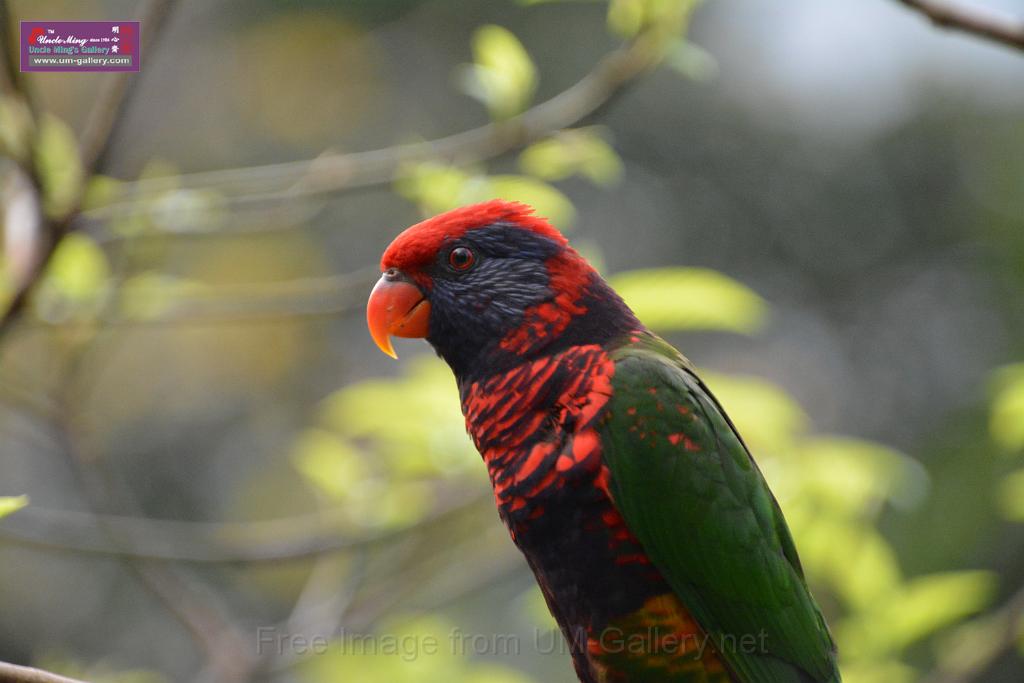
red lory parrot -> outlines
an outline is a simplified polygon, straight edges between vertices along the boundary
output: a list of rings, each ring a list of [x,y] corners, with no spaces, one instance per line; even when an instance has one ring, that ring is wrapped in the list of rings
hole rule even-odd
[[[380,262],[383,274],[371,293],[366,312],[371,336],[384,353],[395,356],[390,337],[425,338],[454,372],[469,433],[488,469],[500,515],[533,572],[569,646],[581,682],[839,683],[835,646],[819,609],[808,590],[794,543],[777,502],[732,422],[682,353],[650,331],[559,231],[523,204],[496,200],[449,211],[406,229],[389,245]]]

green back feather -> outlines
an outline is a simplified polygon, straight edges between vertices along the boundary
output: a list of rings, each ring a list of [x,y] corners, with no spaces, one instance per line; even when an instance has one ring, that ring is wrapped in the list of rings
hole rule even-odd
[[[611,352],[616,365],[608,416],[602,427],[604,457],[611,474],[611,492],[625,520],[666,579],[714,642],[737,680],[743,683],[839,683],[833,642],[819,610],[807,589],[792,538],[774,497],[731,422],[685,358],[665,342],[653,336]]]

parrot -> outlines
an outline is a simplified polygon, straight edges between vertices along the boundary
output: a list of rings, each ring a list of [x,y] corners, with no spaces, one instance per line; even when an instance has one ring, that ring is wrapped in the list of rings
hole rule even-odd
[[[841,683],[836,647],[824,618],[807,585],[795,545],[780,507],[737,429],[686,357],[642,324],[625,302],[554,226],[524,203],[496,199],[451,210],[408,227],[389,244],[380,261],[381,276],[367,300],[367,322],[371,338],[383,352],[397,359],[391,338],[424,338],[453,371],[468,433],[485,463],[500,518],[532,571],[571,654],[580,683]]]

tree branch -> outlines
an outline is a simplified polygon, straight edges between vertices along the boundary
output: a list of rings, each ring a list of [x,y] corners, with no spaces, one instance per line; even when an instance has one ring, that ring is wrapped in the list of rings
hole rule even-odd
[[[201,172],[168,177],[144,179],[124,184],[123,200],[87,211],[91,218],[104,218],[137,209],[138,200],[151,199],[163,192],[180,188],[200,188],[224,192],[235,203],[287,199],[383,185],[392,182],[406,164],[428,161],[466,164],[492,158],[540,139],[553,132],[576,124],[606,105],[634,79],[656,64],[659,54],[651,40],[643,36],[606,55],[580,80],[561,93],[515,117],[426,142],[398,145],[371,151],[323,155],[315,159],[251,167]]]
[[[66,329],[84,326],[89,327],[99,324],[106,328],[146,328],[194,325],[201,326],[295,320],[339,315],[363,307],[367,293],[379,276],[379,269],[373,267],[346,274],[301,278],[278,282],[266,282],[219,286],[213,289],[175,294],[163,309],[150,315],[138,316],[110,311],[85,320],[63,321],[32,320],[23,323],[26,330]]]
[[[967,670],[956,672],[935,672],[922,679],[922,683],[972,683],[983,679],[992,664],[1014,646],[1024,633],[1024,587],[1020,587],[1003,605],[993,612],[981,618],[999,625],[998,640],[986,649],[984,656],[979,656]]]
[[[234,623],[215,595],[208,591],[199,593],[191,580],[178,567],[120,554],[119,559],[124,569],[163,604],[167,611],[188,632],[208,663],[208,668],[218,673],[216,680],[222,683],[242,683],[253,661],[243,633]],[[104,462],[81,451],[74,440],[70,413],[68,409],[70,390],[62,392],[62,409],[55,423],[62,443],[63,451],[77,478],[87,505],[94,511],[135,506],[130,492],[112,477]],[[115,529],[103,526],[104,518],[99,517],[95,529],[111,546],[118,547],[123,544]]]
[[[0,537],[3,541],[41,549],[143,560],[201,563],[269,563],[314,558],[324,555],[392,543],[443,525],[469,512],[478,511],[489,496],[474,494],[463,498],[439,510],[420,522],[400,529],[355,536],[342,533],[334,515],[323,513],[258,522],[224,523],[186,522],[46,509],[30,506],[0,522]]]
[[[80,142],[80,152],[83,166],[88,169],[97,169],[105,167],[115,133],[130,105],[138,86],[139,77],[131,72],[120,72],[103,81],[101,89],[85,123]],[[148,0],[138,13],[138,20],[143,31],[145,40],[141,45],[143,59],[152,55],[163,34],[162,29],[174,6],[176,0]]]
[[[83,681],[48,672],[40,669],[0,662],[0,683],[84,683]]]
[[[84,177],[88,178],[96,169],[98,163],[114,133],[114,125],[120,120],[127,101],[128,87],[127,74],[119,74],[116,80],[117,85],[110,85],[102,90],[90,110],[86,127],[79,144]],[[43,275],[49,262],[63,236],[72,228],[72,223],[80,213],[77,206],[64,216],[51,219],[45,223],[38,255],[7,307],[0,317],[0,338],[9,330],[25,308],[36,285]],[[144,56],[152,51],[146,46],[156,43],[162,23],[168,16],[175,0],[147,0],[139,14],[140,19],[148,22],[143,30],[147,32],[142,47]],[[39,193],[38,170],[30,157],[27,170],[35,182]]]
[[[936,25],[943,28],[962,31],[1020,50],[1024,50],[1024,20],[999,13],[992,10],[965,7],[931,0],[897,0],[902,4],[923,15]]]
[[[190,633],[194,641],[203,651],[207,661],[204,671],[209,672],[212,680],[221,683],[229,683],[246,681],[252,668],[257,662],[248,645],[244,630],[236,627],[227,617],[215,597],[207,591],[199,593],[194,586],[170,566],[127,558],[126,567],[164,606]]]

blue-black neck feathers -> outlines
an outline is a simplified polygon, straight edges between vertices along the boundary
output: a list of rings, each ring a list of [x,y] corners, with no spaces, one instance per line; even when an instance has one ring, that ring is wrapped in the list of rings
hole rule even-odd
[[[460,383],[480,379],[535,358],[581,344],[603,344],[613,338],[642,327],[633,314],[606,282],[574,251],[544,236],[511,225],[499,223],[466,232],[440,251],[436,260],[423,271],[432,280],[429,342],[453,370]],[[447,254],[461,245],[473,249],[477,262],[470,272],[455,272],[447,265]],[[526,342],[510,347],[508,338],[518,332]],[[539,311],[553,317],[549,325],[537,327],[545,321]],[[534,319],[526,320],[532,311]]]

